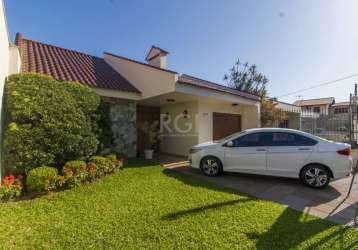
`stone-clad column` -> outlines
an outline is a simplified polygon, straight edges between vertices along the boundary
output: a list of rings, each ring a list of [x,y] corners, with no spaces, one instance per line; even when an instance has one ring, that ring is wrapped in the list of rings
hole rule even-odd
[[[118,153],[126,154],[129,157],[136,157],[136,141],[137,137],[136,116],[136,102],[132,101],[116,99],[111,98],[110,107],[110,113],[111,125],[113,136],[113,141],[112,150]]]

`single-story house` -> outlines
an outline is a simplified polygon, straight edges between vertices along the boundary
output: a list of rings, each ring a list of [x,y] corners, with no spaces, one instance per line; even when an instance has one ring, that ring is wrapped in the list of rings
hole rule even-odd
[[[145,58],[145,63],[111,53],[105,51],[102,58],[24,38],[21,34],[17,34],[15,43],[19,50],[18,62],[21,72],[33,72],[50,75],[58,80],[66,80],[77,81],[90,87],[102,97],[106,102],[110,103],[110,114],[113,137],[113,150],[133,156],[144,149],[143,134],[139,128],[146,121],[152,122],[156,120],[160,121],[163,136],[161,141],[160,152],[182,156],[187,155],[190,148],[195,144],[220,138],[241,130],[260,126],[260,97],[233,89],[219,84],[187,75],[178,73],[167,68],[167,60],[168,52],[156,46],[151,47]]]

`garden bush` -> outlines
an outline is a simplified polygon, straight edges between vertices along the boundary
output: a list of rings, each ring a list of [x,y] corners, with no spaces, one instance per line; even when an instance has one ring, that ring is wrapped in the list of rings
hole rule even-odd
[[[89,160],[89,162],[95,164],[97,169],[96,170],[96,177],[100,177],[110,172],[109,170],[110,168],[109,163],[110,165],[110,161],[106,158],[102,156],[92,156]]]
[[[120,169],[123,165],[123,159],[118,159],[116,155],[117,154],[109,154],[111,155],[107,155],[106,158],[111,161],[111,162],[115,165],[113,166],[115,170],[118,169]]]
[[[23,189],[22,181],[22,176],[15,177],[12,175],[8,176],[5,176],[0,183],[0,200],[5,201],[20,196]]]
[[[57,169],[52,167],[43,166],[41,167],[35,168],[29,171],[29,172],[26,179],[26,186],[29,191],[39,191],[37,192],[55,190],[56,188],[58,178],[57,173],[58,175],[58,171]]]
[[[63,169],[63,174],[65,183],[70,187],[77,186],[82,182],[86,181],[88,177],[87,165],[85,161],[75,160],[77,161],[70,161],[66,163]]]
[[[78,83],[70,82],[59,82],[50,77],[42,75],[29,73],[11,75],[6,82],[6,112],[7,128],[5,134],[4,146],[5,150],[5,165],[14,168],[11,170],[20,173],[26,173],[33,168],[37,166],[47,165],[51,166],[54,165],[61,166],[69,160],[76,159],[85,159],[94,154],[97,150],[100,141],[98,141],[100,130],[98,126],[99,114],[98,109],[100,102],[100,97],[93,91],[89,88]]]

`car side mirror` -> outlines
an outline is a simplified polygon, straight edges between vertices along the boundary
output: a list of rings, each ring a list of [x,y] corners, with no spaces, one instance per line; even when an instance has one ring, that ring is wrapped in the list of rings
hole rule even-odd
[[[224,145],[227,147],[233,147],[234,145],[233,141],[229,141]]]

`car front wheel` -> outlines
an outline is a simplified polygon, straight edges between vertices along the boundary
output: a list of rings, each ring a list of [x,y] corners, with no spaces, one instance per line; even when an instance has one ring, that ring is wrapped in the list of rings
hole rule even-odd
[[[205,175],[213,177],[222,174],[223,169],[222,168],[222,164],[220,160],[218,158],[210,156],[207,156],[202,159],[200,166],[201,170]]]
[[[313,188],[322,188],[328,185],[330,181],[330,175],[329,171],[325,167],[318,165],[310,165],[306,167],[301,171],[301,179],[305,185],[306,185]]]

